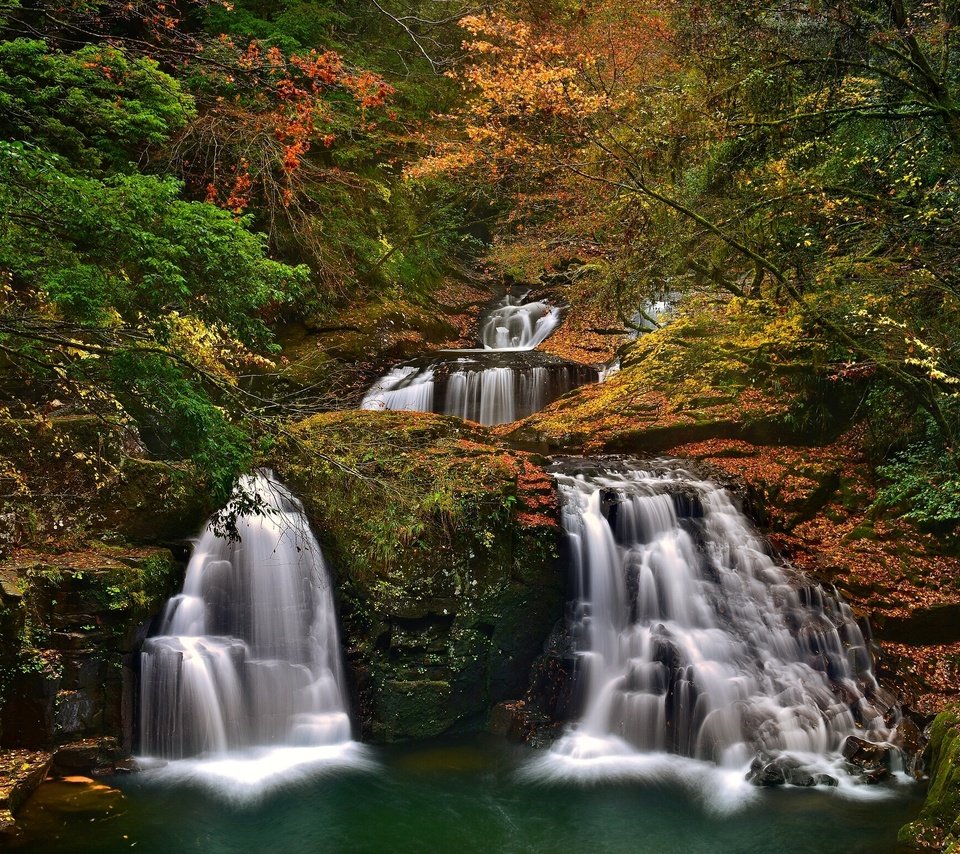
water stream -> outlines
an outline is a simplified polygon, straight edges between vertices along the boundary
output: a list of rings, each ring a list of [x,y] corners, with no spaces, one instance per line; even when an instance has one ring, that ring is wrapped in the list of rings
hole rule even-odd
[[[258,795],[273,782],[316,771],[321,766],[361,761],[361,748],[352,741],[331,578],[299,502],[283,486],[263,473],[242,479],[240,489],[261,500],[261,510],[240,515],[237,521],[239,539],[232,541],[216,535],[210,526],[203,533],[188,564],[182,593],[169,599],[156,633],[145,641],[141,655],[140,706],[140,753],[145,757],[168,761],[161,774],[202,779],[232,796]]]
[[[535,350],[556,328],[560,321],[560,310],[542,301],[525,302],[525,296],[516,297],[508,295],[497,301],[480,319],[480,348],[437,352],[394,368],[372,385],[361,404],[363,409],[425,411],[453,415],[486,425],[508,423],[527,417],[578,386],[598,381],[600,374],[595,368],[567,361]]]
[[[571,626],[579,660],[577,679],[584,709],[581,719],[532,767],[531,776],[568,779],[674,777],[697,782],[713,800],[727,798],[730,808],[755,794],[746,779],[754,761],[779,763],[798,786],[821,785],[870,798],[889,794],[862,784],[845,762],[840,749],[850,734],[882,744],[892,736],[899,712],[873,675],[867,641],[848,606],[820,586],[778,565],[726,491],[681,469],[677,462],[652,463],[568,461],[556,470],[577,593]]]
[[[181,593],[171,599],[141,653],[139,737],[146,773],[111,780],[110,806],[59,801],[54,787],[44,787],[23,815],[25,851],[245,851],[496,851],[767,852],[772,845],[784,852],[892,851],[897,828],[916,813],[916,793],[901,773],[882,785],[866,785],[840,753],[848,735],[883,744],[894,735],[899,710],[875,680],[864,632],[843,600],[777,562],[726,490],[683,469],[679,461],[579,460],[554,464],[574,588],[570,621],[581,715],[549,750],[535,751],[483,736],[442,744],[371,750],[353,742],[331,576],[298,499],[266,473],[244,478],[241,488],[262,498],[262,511],[239,514],[237,542],[218,538],[209,526],[196,544]],[[533,350],[556,326],[560,314],[547,304],[507,300],[491,308],[481,321],[483,349],[435,354],[394,369],[368,392],[365,407],[445,412],[488,425],[521,419],[580,383],[597,381],[596,371]],[[750,783],[759,763],[786,769],[788,786],[772,791]]]

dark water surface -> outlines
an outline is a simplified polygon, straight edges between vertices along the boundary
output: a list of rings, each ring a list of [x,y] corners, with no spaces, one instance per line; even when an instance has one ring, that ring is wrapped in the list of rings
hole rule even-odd
[[[65,783],[46,784],[20,814],[24,834],[12,849],[23,852],[86,854],[90,852],[200,852],[218,854],[241,852],[446,852],[692,852],[782,852],[788,854],[803,852],[895,852],[897,829],[918,814],[922,795],[921,786],[893,785],[887,798],[855,800],[822,790],[767,790],[737,810],[720,814],[705,806],[702,797],[677,784],[628,782],[584,786],[527,782],[516,777],[532,754],[493,738],[484,737],[370,752],[377,766],[369,771],[343,771],[288,786],[252,803],[232,804],[206,790],[162,780],[150,772],[107,779],[101,788]]]

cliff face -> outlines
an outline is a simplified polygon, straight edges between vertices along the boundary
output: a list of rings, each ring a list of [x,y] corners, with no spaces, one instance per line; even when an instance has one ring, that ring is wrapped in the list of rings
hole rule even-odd
[[[529,456],[494,446],[485,432],[452,418],[412,413],[349,412],[318,416],[296,425],[270,456],[279,476],[300,496],[325,546],[335,574],[348,663],[353,676],[363,737],[380,742],[433,736],[449,730],[483,726],[491,705],[520,696],[526,688],[531,664],[563,610],[563,574],[555,563],[558,536],[553,484]]]
[[[1,568],[3,630],[0,647],[3,700],[0,716],[0,738],[4,747],[33,748],[54,752],[54,765],[67,772],[111,765],[129,754],[132,747],[133,703],[136,675],[135,656],[150,619],[178,585],[181,568],[169,550],[157,548],[122,548],[101,546],[82,552],[70,552],[57,555],[16,552]]]

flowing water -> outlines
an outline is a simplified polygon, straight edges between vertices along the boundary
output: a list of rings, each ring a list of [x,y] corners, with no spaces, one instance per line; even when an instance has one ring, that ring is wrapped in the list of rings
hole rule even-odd
[[[330,575],[299,502],[283,486],[262,473],[242,479],[241,490],[260,499],[260,510],[238,516],[238,541],[217,537],[210,526],[202,535],[188,564],[182,593],[168,601],[157,633],[145,641],[141,655],[139,752],[146,757],[170,761],[163,773],[202,779],[239,797],[332,762],[340,764],[361,760],[361,749],[353,742],[345,694],[337,620]]]
[[[298,502],[281,486],[261,476],[246,485],[267,498],[267,514],[240,517],[238,544],[203,535],[191,560],[182,594],[170,601],[157,634],[143,648],[143,750],[169,761],[149,763],[143,772],[98,781],[45,783],[20,814],[15,850],[48,854],[96,854],[112,852],[243,854],[272,850],[291,852],[544,852],[580,850],[650,854],[764,854],[773,848],[786,854],[872,854],[896,851],[896,830],[918,814],[921,792],[901,778],[879,786],[860,785],[843,771],[836,749],[849,731],[881,738],[888,734],[863,635],[843,603],[778,566],[724,491],[673,467],[567,461],[556,470],[578,596],[573,620],[586,708],[582,718],[550,751],[536,751],[485,735],[362,751],[350,738],[329,576]],[[763,789],[745,782],[745,767],[754,751],[789,753],[838,781],[835,787]]]
[[[570,620],[581,714],[549,751],[535,751],[487,736],[375,750],[352,741],[331,577],[298,500],[265,473],[244,479],[242,489],[261,498],[261,509],[238,515],[239,542],[203,532],[189,564],[182,593],[171,599],[141,654],[140,750],[145,771],[95,784],[61,782],[44,785],[19,817],[23,834],[14,844],[25,852],[205,852],[540,852],[582,850],[618,852],[894,852],[897,829],[918,813],[919,791],[901,773],[882,785],[865,785],[841,757],[840,748],[851,733],[879,743],[893,737],[898,710],[873,677],[868,644],[849,608],[838,598],[776,562],[726,491],[670,463],[570,460],[554,465],[575,588]],[[532,350],[555,328],[560,314],[547,305],[506,300],[492,308],[481,323],[483,349],[438,354],[395,369],[374,386],[363,403],[369,408],[433,410],[492,425],[522,418],[579,384],[597,380],[597,372]],[[794,785],[765,790],[747,780],[755,757],[788,762]]]
[[[560,310],[542,301],[525,302],[523,297],[508,296],[494,304],[481,319],[480,334],[483,349],[444,351],[394,368],[372,386],[361,403],[362,409],[428,411],[457,416],[486,425],[509,423],[527,417],[578,386],[598,381],[600,373],[594,368],[567,361],[533,350],[554,331],[560,321]]]
[[[802,773],[804,785],[822,783],[853,796],[876,797],[876,791],[848,773],[839,749],[850,734],[881,743],[890,738],[899,712],[873,676],[867,642],[848,606],[823,588],[777,565],[750,524],[725,491],[670,464],[560,462],[558,479],[577,592],[572,628],[579,661],[578,682],[583,704],[583,716],[531,769],[531,776],[563,779],[700,777],[714,798],[727,798],[731,806],[755,793],[744,777],[758,753],[766,761],[780,757]]]
[[[560,309],[544,301],[526,301],[526,294],[515,296],[507,294],[491,308],[481,320],[481,340],[485,349],[500,350],[510,349],[523,350],[533,349],[548,338],[560,323],[561,317]]]
[[[508,423],[527,417],[574,388],[589,382],[596,382],[600,374],[593,368],[568,362],[536,351],[517,353],[494,351],[450,351],[443,360],[431,359],[395,368],[372,387],[363,400],[362,407],[368,409],[431,411],[459,417],[486,425]]]

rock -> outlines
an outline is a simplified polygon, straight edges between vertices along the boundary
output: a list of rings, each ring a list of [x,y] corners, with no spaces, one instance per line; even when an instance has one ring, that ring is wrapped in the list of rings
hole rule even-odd
[[[0,565],[0,576],[18,587],[18,599],[3,598],[7,607],[0,609],[0,662],[10,677],[0,707],[3,746],[51,749],[61,744],[110,735],[129,747],[134,671],[127,666],[146,630],[147,622],[162,606],[181,579],[182,568],[167,549],[118,549],[101,545],[88,551],[49,555],[18,553],[18,561]],[[90,768],[113,763],[90,759],[84,765]]]
[[[901,828],[898,838],[901,844],[926,850],[947,850],[950,842],[955,846],[960,837],[960,706],[954,705],[938,715],[932,724],[927,754],[930,780],[924,805],[917,819]]]
[[[875,785],[888,780],[892,777],[889,769],[884,767],[866,769],[860,777],[861,781],[869,785]]]
[[[842,753],[845,759],[852,764],[867,771],[874,771],[881,768],[889,770],[891,759],[891,745],[870,742],[855,736],[848,736],[842,748]]]
[[[745,779],[754,785],[762,787],[775,787],[786,785],[788,781],[788,775],[792,775],[798,768],[799,763],[787,757],[772,757],[768,754],[758,754],[752,762]]]
[[[380,742],[435,736],[452,729],[482,729],[496,703],[520,698],[529,685],[531,664],[542,651],[544,640],[563,613],[565,575],[555,562],[559,542],[558,510],[552,481],[530,456],[499,447],[486,430],[449,417],[407,412],[340,412],[316,416],[295,426],[272,452],[268,462],[301,500],[322,541],[337,582],[343,636],[348,640],[347,664],[352,674],[363,737]]]
[[[0,837],[15,830],[14,816],[20,808],[46,777],[51,763],[51,753],[43,751],[10,750],[0,752]]]
[[[52,769],[55,774],[66,777],[92,774],[96,769],[102,775],[108,769],[112,770],[114,763],[125,757],[119,739],[111,737],[86,739],[61,746],[53,754]]]
[[[830,775],[818,772],[813,772],[803,767],[799,760],[789,756],[773,756],[762,753],[755,757],[745,778],[754,785],[762,787],[775,787],[786,785],[801,787],[827,786],[834,787],[838,785],[838,780]]]

